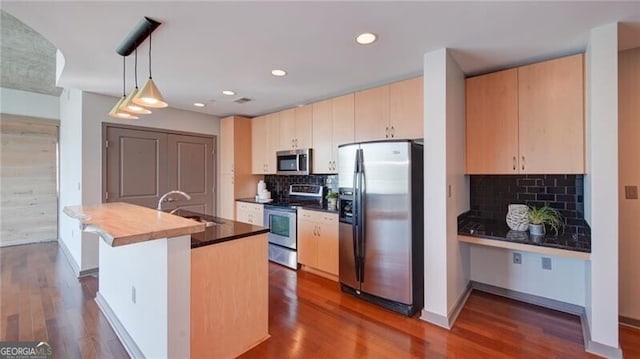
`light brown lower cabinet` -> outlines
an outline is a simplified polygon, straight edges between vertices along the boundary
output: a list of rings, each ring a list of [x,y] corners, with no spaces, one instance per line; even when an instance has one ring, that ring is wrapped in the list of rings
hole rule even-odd
[[[262,204],[258,204],[239,201],[236,201],[236,221],[255,225],[259,226],[263,226],[263,211],[264,207]]]
[[[338,271],[339,256],[338,249],[338,217],[336,213],[331,213],[299,209],[298,212],[298,262],[306,269],[337,281]]]

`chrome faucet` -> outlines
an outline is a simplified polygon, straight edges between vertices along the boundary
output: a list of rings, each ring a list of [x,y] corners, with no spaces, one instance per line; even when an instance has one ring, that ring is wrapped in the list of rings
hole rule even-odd
[[[179,194],[183,196],[188,200],[190,200],[191,198],[192,197],[188,194],[182,191],[177,190],[173,190],[166,193],[159,199],[157,207],[157,210],[160,211],[162,210],[162,203],[165,202],[165,198],[173,194]],[[175,201],[171,199],[167,199],[167,202],[171,201]],[[171,213],[175,212],[176,208]]]

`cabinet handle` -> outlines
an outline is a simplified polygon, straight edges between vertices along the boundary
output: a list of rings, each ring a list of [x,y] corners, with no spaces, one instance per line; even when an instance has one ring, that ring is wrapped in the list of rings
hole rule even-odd
[[[385,127],[385,138],[389,138],[389,127],[387,127],[389,126]]]
[[[316,235],[316,231],[317,227],[315,224],[312,232],[315,237]]]
[[[321,227],[319,226],[317,226],[317,236],[320,237],[321,235],[320,231]]]
[[[295,146],[297,149],[298,145],[298,140],[296,137],[295,142]]]
[[[394,138],[395,134],[395,131],[394,126],[391,126],[391,138]]]
[[[525,156],[522,156],[522,165],[521,169],[524,170],[525,170]]]
[[[513,166],[513,170],[515,171],[517,166],[516,160],[516,156],[513,156],[512,161]]]

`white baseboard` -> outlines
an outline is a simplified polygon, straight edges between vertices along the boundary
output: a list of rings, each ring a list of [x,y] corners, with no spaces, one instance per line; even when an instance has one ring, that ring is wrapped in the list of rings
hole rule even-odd
[[[593,341],[591,337],[591,331],[589,323],[586,314],[586,310],[584,310],[580,315],[585,346],[585,350],[590,353],[596,355],[606,358],[621,359],[623,358],[622,350],[618,347],[614,347],[597,342]]]
[[[65,242],[61,239],[59,239],[58,242],[61,249],[74,274],[78,278],[98,274],[99,270],[98,267],[81,270],[80,269],[78,264],[73,257],[70,252]]]
[[[23,245],[34,244],[43,243],[54,242],[58,240],[56,238],[52,238],[50,239],[44,239],[36,241],[24,242],[24,239],[15,240],[3,241],[0,244],[0,248],[14,246]]]
[[[421,311],[421,315],[420,319],[439,326],[449,330],[454,326],[456,320],[468,298],[471,292],[471,282],[469,282],[465,291],[461,295],[456,302],[456,304],[449,312],[447,316],[445,316],[435,313],[429,311],[424,309]]]
[[[107,319],[119,339],[125,348],[131,358],[145,358],[144,354],[141,351],[117,317],[100,292],[97,292],[95,300],[98,306]]]

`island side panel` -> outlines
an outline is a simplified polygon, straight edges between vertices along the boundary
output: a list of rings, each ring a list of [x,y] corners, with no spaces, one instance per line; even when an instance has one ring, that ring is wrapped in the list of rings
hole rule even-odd
[[[101,239],[99,246],[100,276],[97,302],[113,324],[114,321],[120,325],[112,325],[120,337],[131,339],[122,341],[133,356],[138,354],[148,358],[189,357],[189,313],[190,249],[190,235],[159,239],[114,248]]]
[[[191,256],[191,357],[231,358],[236,357],[269,337],[268,330],[268,248],[266,233],[212,245],[192,249]]]

